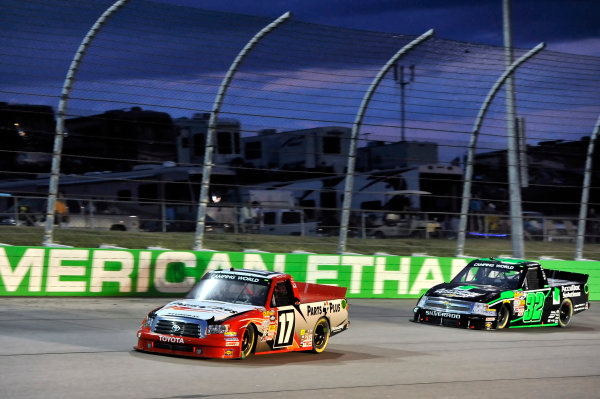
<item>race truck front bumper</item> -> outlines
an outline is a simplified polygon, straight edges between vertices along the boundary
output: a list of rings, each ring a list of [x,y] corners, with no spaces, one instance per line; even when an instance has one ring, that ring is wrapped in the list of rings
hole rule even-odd
[[[440,297],[433,297],[423,296],[414,310],[414,316],[413,321],[430,324],[462,328],[477,329],[495,329],[497,325],[497,317],[495,309],[489,309],[487,304]]]
[[[207,358],[238,358],[241,354],[241,341],[237,331],[227,331],[227,328],[220,330],[220,326],[213,326],[217,328],[208,328],[206,320],[190,320],[182,318],[160,318],[148,317],[144,321],[137,334],[138,344],[133,348],[140,351],[174,355]]]
[[[134,349],[140,351],[182,356],[206,358],[236,358],[240,357],[240,345],[239,341],[226,341],[222,338],[195,338],[158,334],[150,332],[138,331],[138,344]],[[235,346],[226,346],[228,345],[237,345]]]

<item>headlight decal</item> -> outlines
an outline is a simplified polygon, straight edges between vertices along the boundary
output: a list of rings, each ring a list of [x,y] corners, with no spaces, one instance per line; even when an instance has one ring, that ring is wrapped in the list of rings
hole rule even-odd
[[[489,316],[495,316],[496,314],[496,310],[494,309],[490,309],[487,303],[482,303],[476,302],[478,303],[474,303],[472,311],[473,315],[474,314]]]
[[[207,326],[207,334],[223,334],[229,331],[229,325],[223,324],[212,324]]]
[[[155,318],[155,314],[150,313],[147,316],[144,320],[142,324],[143,327],[146,327],[151,328],[154,322]]]

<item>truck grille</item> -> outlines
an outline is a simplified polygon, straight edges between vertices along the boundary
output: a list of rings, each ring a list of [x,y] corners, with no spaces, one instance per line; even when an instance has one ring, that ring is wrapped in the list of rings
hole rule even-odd
[[[153,346],[156,348],[164,349],[172,351],[190,352],[194,352],[194,347],[191,345],[183,345],[179,344],[179,345],[160,342],[155,342]]]
[[[434,309],[442,311],[450,311],[456,313],[471,313],[473,304],[472,302],[463,301],[454,299],[443,298],[437,297],[428,297],[428,298],[425,304],[425,308]]]
[[[155,325],[153,331],[160,334],[165,334],[186,337],[202,338],[206,335],[204,333],[205,329],[202,328],[200,324],[186,322],[177,320],[163,319],[159,319]]]

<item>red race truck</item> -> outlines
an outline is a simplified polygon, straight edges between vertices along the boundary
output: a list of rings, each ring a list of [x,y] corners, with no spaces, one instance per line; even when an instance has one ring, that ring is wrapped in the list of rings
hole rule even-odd
[[[244,358],[254,353],[260,354],[309,350],[316,353],[324,352],[330,337],[349,328],[348,309],[345,287],[296,282],[288,274],[276,272],[239,269],[210,271],[194,286],[185,299],[177,300],[150,312],[144,320],[137,334],[138,343],[135,349],[140,351],[208,358]]]

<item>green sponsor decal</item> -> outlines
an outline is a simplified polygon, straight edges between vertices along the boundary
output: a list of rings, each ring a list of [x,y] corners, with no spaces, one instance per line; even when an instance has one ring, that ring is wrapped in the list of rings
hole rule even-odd
[[[523,318],[523,323],[539,322],[541,319],[546,296],[543,292],[533,292],[527,294],[524,313]]]
[[[505,300],[514,300],[514,298],[515,292],[518,292],[522,290],[513,291],[512,290],[508,291],[502,291],[499,298],[488,303],[488,306],[493,306],[500,302],[502,302]]]
[[[0,296],[170,296],[181,297],[208,271],[216,269],[240,268],[277,271],[291,274],[296,281],[343,286],[348,288],[347,298],[417,298],[432,286],[449,280],[472,259],[454,258],[310,254],[291,254],[190,251],[68,248],[27,247],[0,247]],[[590,273],[589,283],[592,300],[598,289],[598,271],[600,262],[569,262],[569,267],[565,270]],[[581,271],[571,264],[580,264]]]
[[[509,328],[520,328],[539,327],[543,327],[558,326],[558,323],[549,323],[545,324],[533,324],[517,326],[509,326]]]

